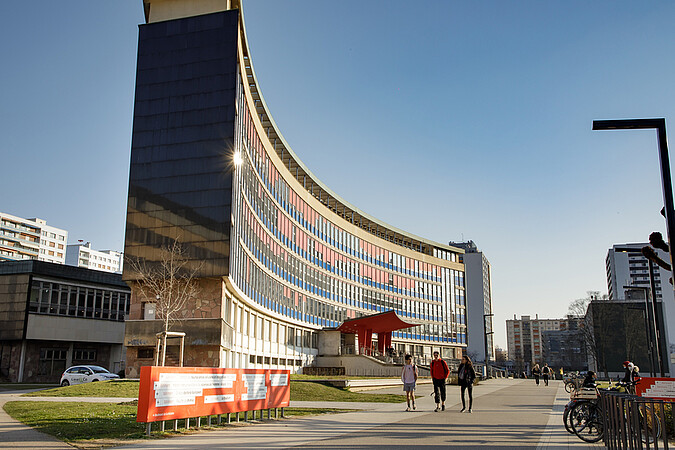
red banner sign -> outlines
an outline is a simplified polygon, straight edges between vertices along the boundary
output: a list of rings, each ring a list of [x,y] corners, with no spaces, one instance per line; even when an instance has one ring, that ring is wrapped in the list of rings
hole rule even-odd
[[[638,396],[658,399],[669,401],[675,401],[675,378],[640,377],[636,385],[636,393]]]
[[[141,370],[137,416],[137,422],[151,422],[272,408],[288,407],[290,399],[290,370],[234,369],[192,367],[167,367],[143,366]]]

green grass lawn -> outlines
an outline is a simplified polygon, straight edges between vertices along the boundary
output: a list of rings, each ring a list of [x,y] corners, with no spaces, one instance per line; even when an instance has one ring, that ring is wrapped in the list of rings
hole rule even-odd
[[[145,425],[136,421],[137,402],[119,403],[41,402],[13,401],[5,404],[4,409],[9,415],[27,425],[81,448],[98,448],[109,446],[121,445],[131,440],[148,439],[145,435]],[[285,417],[353,411],[328,408],[285,408]],[[179,429],[179,432],[167,431],[163,433],[154,432],[150,438],[156,438],[191,433],[195,430]],[[184,427],[184,420],[179,420],[179,426]],[[219,428],[214,425],[203,429]],[[202,424],[208,423],[203,419]]]
[[[135,398],[138,396],[139,382],[130,380],[119,380],[115,381],[101,381],[43,390],[25,394],[22,396],[41,397],[103,397],[126,398]]]
[[[347,402],[373,402],[394,403],[405,402],[405,396],[397,394],[384,394],[370,393],[352,392],[348,390],[313,382],[291,381],[291,401],[304,401]]]
[[[337,388],[319,383],[306,381],[291,381],[291,401],[329,401],[352,402],[383,402],[390,403],[405,402],[405,396],[396,394],[378,394],[354,392],[344,389]],[[22,395],[34,397],[103,397],[126,398],[137,398],[139,386],[139,381],[121,380],[119,381],[104,381],[43,390]]]

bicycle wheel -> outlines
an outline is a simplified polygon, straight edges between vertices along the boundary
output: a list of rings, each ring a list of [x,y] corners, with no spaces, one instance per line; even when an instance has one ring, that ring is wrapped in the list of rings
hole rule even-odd
[[[639,418],[640,434],[642,442],[652,444],[661,437],[661,421],[657,414],[658,410],[654,411],[651,406],[647,405],[644,412],[641,407],[639,410]]]
[[[571,393],[576,387],[575,383],[573,381],[569,381],[567,382],[566,382],[564,387],[566,392],[569,393]]]
[[[590,401],[580,401],[571,408],[570,415],[570,423],[575,435],[584,441],[590,443],[597,442],[602,439],[604,430],[599,408],[596,404]]]
[[[570,434],[574,434],[574,432],[571,423],[571,419],[570,412],[572,408],[577,402],[579,400],[572,400],[566,404],[563,415],[563,421],[566,431],[570,433]]]

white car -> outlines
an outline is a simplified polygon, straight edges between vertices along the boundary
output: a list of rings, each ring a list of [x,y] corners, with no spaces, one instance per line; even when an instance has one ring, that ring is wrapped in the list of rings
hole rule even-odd
[[[108,370],[102,367],[93,365],[78,365],[66,369],[62,375],[60,382],[60,386],[66,386],[90,382],[103,381],[121,378],[116,374],[110,373]]]

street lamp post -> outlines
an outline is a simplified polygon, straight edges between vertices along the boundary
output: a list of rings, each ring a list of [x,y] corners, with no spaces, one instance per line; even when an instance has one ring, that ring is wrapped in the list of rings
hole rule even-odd
[[[488,314],[483,314],[484,334],[485,353],[485,357],[486,377],[490,378],[489,365],[489,357],[488,338],[487,340],[488,334],[495,334],[491,326],[489,332],[488,332],[486,323],[486,319],[495,315],[492,313]]]
[[[644,295],[645,304],[641,308],[637,308],[642,312],[644,318],[647,341],[647,345],[649,349],[650,371],[652,376],[656,376],[656,371],[657,365],[655,361],[655,354],[658,355],[658,352],[654,348],[654,334],[650,322],[650,307],[649,303],[650,289],[643,286],[633,286],[624,286],[624,289],[629,290],[641,290]]]
[[[649,119],[631,119],[609,120],[593,120],[593,130],[637,129],[656,129],[658,138],[660,166],[661,172],[662,190],[664,202],[667,233],[667,238],[669,245],[669,250],[671,269],[673,280],[675,280],[675,269],[672,264],[675,260],[673,247],[675,228],[675,215],[670,167],[667,140],[665,118],[653,118]]]
[[[655,281],[655,274],[652,260],[648,258],[650,288],[635,286],[630,286],[630,288],[645,289],[645,310],[647,317],[650,349],[650,360],[653,366],[653,371],[657,372],[657,367],[663,377],[665,372],[659,339],[661,333],[657,313],[657,299]],[[643,255],[642,250],[636,248],[615,246],[614,251]]]

